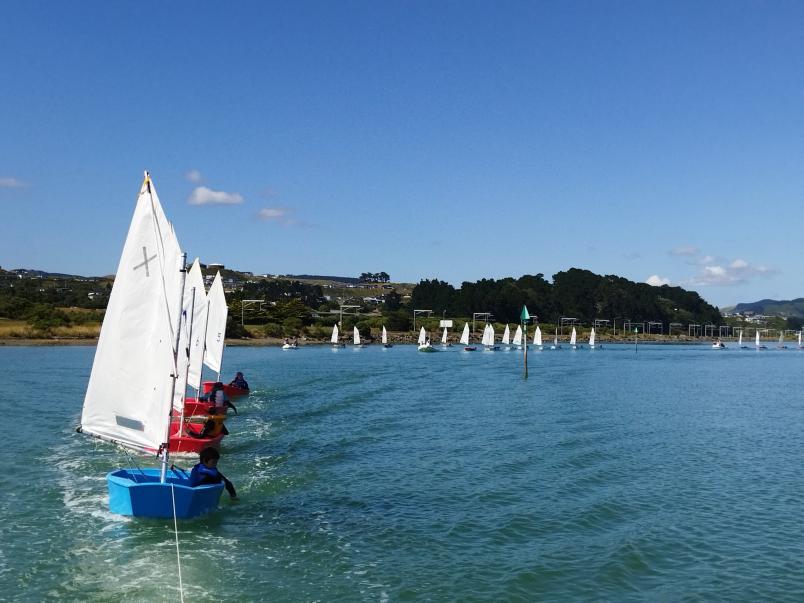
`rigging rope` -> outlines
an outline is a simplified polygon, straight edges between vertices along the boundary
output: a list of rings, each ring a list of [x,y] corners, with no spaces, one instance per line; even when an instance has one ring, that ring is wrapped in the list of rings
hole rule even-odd
[[[184,603],[183,591],[183,587],[180,556],[178,531],[176,511],[175,501],[174,484],[171,482],[171,490],[173,509],[174,527],[176,547],[179,583],[180,599],[181,603]]]

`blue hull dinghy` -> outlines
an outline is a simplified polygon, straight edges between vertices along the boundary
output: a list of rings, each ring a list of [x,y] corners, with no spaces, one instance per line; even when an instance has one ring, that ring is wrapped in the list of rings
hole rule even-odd
[[[110,512],[117,514],[145,518],[173,518],[175,499],[175,514],[178,519],[189,519],[217,510],[219,500],[224,487],[224,483],[189,487],[189,475],[173,470],[169,470],[164,483],[160,482],[160,469],[121,469],[107,474]]]

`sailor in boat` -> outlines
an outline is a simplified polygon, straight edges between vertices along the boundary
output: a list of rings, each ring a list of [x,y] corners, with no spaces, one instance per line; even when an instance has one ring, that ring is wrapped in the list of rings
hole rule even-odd
[[[199,462],[192,468],[190,476],[190,486],[194,487],[207,484],[217,484],[223,482],[226,489],[232,499],[236,499],[237,495],[233,484],[223,474],[218,471],[217,466],[220,456],[219,451],[211,447],[207,447],[202,450],[199,455]]]
[[[241,389],[248,390],[249,386],[246,380],[245,380],[242,372],[237,372],[235,378],[228,384]]]
[[[214,414],[226,414],[228,408],[232,408],[237,415],[238,413],[236,407],[231,402],[226,394],[222,381],[214,383],[210,392],[205,396],[207,401],[212,405],[211,411],[214,409],[221,411]],[[242,377],[242,373],[238,373]],[[244,389],[248,389],[247,385]]]

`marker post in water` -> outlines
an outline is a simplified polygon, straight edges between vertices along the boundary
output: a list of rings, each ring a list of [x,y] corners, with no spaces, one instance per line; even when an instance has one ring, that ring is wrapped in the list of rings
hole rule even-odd
[[[523,328],[524,336],[524,379],[528,379],[528,366],[527,362],[528,356],[528,342],[526,326],[528,321],[530,320],[530,316],[526,306],[524,304],[520,317]]]

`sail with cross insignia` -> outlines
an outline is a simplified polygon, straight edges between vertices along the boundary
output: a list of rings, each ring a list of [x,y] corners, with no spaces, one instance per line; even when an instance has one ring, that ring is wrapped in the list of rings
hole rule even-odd
[[[155,451],[167,441],[172,398],[174,390],[174,376],[178,373],[174,348],[176,315],[180,306],[182,255],[172,226],[165,215],[150,177],[146,175],[136,205],[119,264],[100,334],[82,411],[80,431],[136,450]]]

